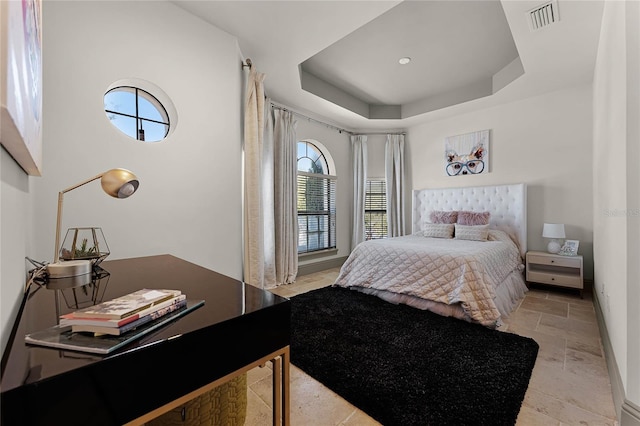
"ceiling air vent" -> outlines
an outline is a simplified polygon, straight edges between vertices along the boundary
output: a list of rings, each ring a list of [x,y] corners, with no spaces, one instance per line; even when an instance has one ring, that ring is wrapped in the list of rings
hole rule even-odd
[[[527,12],[530,27],[532,31],[540,29],[559,21],[558,5],[557,1],[553,0],[543,4]]]

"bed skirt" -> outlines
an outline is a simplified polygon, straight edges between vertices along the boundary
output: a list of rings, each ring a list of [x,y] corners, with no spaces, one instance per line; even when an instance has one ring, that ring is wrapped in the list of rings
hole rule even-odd
[[[359,291],[379,297],[391,303],[400,304],[406,304],[416,308],[430,311],[440,315],[453,317],[470,322],[474,322],[459,303],[453,304],[445,304],[408,295],[399,294],[386,291],[359,287],[350,287],[351,289]],[[511,272],[503,282],[499,284],[495,290],[495,296],[494,301],[497,309],[501,316],[493,327],[498,327],[502,324],[501,319],[508,317],[511,312],[515,309],[528,290],[523,275],[523,271],[516,270]]]

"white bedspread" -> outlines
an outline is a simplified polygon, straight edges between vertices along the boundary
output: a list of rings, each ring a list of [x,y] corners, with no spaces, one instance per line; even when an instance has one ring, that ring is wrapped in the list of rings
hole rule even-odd
[[[451,239],[428,238],[415,235],[362,242],[356,247],[342,267],[335,285],[357,289],[370,289],[412,296],[447,304],[459,303],[471,320],[487,326],[494,326],[501,316],[494,302],[494,288],[512,272],[518,269],[522,262],[517,246],[513,242],[503,231],[490,231],[490,241],[471,241]]]

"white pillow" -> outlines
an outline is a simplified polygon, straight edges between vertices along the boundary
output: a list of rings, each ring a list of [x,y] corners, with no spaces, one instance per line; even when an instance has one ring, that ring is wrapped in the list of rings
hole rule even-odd
[[[448,239],[453,238],[454,228],[454,224],[450,224],[440,223],[439,224],[433,223],[425,223],[423,226],[423,236],[433,238],[446,238]]]
[[[462,225],[455,223],[455,239],[467,240],[480,241],[486,241],[488,237],[489,231],[489,225]]]

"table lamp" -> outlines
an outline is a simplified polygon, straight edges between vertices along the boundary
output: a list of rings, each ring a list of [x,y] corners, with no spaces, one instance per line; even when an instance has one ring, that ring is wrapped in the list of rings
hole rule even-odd
[[[565,239],[565,233],[564,224],[560,224],[544,223],[542,237],[552,239],[548,244],[547,249],[549,253],[557,254],[561,249],[561,245],[558,239]]]
[[[58,199],[54,262],[47,265],[47,271],[50,278],[66,278],[92,273],[92,265],[90,260],[79,260],[61,261],[59,257],[60,247],[60,230],[62,219],[62,211],[64,194],[97,179],[101,179],[101,185],[103,190],[109,195],[115,198],[126,198],[132,195],[138,189],[139,183],[138,178],[130,171],[125,169],[118,168],[109,170],[59,192]]]

